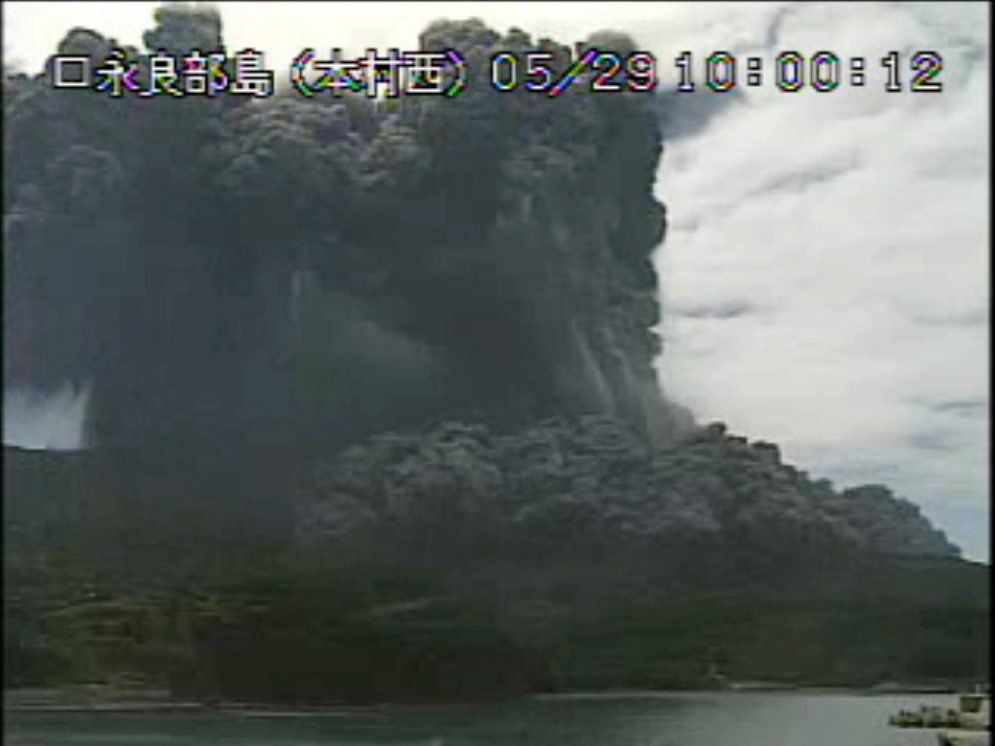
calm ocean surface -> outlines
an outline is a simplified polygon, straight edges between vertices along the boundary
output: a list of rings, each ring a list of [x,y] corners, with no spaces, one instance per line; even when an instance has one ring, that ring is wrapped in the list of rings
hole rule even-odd
[[[936,732],[897,729],[887,726],[887,717],[902,708],[914,709],[923,703],[955,708],[956,697],[941,695],[875,695],[753,692],[749,693],[719,693],[563,695],[527,699],[498,705],[371,709],[362,711],[336,710],[302,713],[291,710],[109,714],[5,713],[4,743],[13,746],[50,746],[70,744],[157,746],[202,745],[293,746],[503,746],[511,744],[529,746],[929,746],[936,746]]]

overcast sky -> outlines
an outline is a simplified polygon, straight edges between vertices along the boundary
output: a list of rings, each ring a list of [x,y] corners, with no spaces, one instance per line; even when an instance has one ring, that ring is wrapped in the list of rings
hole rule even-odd
[[[500,32],[515,26],[571,44],[604,27],[626,31],[661,62],[661,89],[672,92],[678,80],[673,58],[683,50],[693,51],[696,80],[701,88],[704,58],[717,49],[737,55],[742,85],[747,55],[764,60],[764,84],[732,94],[670,94],[669,137],[656,188],[670,215],[670,232],[656,260],[662,278],[664,355],[658,365],[666,390],[703,420],[724,419],[735,433],[780,442],[786,459],[841,486],[870,481],[884,482],[915,502],[973,558],[989,561],[988,415],[989,321],[989,10],[987,4],[610,3],[221,3],[227,48],[260,48],[280,79],[299,50],[416,48],[418,33],[433,19],[479,17]],[[35,73],[71,26],[83,25],[138,47],[157,3],[3,3],[5,62]],[[832,93],[784,93],[773,86],[773,59],[784,50],[835,52],[848,70],[850,57],[867,58],[866,86],[856,89],[847,78]],[[45,415],[45,402],[22,393],[4,403],[37,414],[33,430],[13,435],[5,415],[5,440],[63,442],[79,429],[73,422]],[[942,93],[911,93],[909,56],[920,49],[943,55]],[[881,57],[898,51],[903,92],[887,93]],[[86,388],[52,397],[60,410],[80,412]]]

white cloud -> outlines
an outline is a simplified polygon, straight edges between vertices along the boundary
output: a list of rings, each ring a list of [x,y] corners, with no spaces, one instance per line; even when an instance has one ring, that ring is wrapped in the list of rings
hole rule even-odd
[[[786,457],[842,483],[883,481],[916,502],[974,558],[988,558],[988,183],[988,48],[977,6],[954,6],[923,13],[920,5],[793,5],[782,14],[775,47],[809,53],[821,48],[868,57],[868,87],[788,94],[770,87],[753,91],[711,121],[698,136],[669,142],[657,187],[671,217],[671,231],[657,260],[667,310],[662,327],[666,350],[659,367],[667,389],[706,419],[724,419],[737,431],[782,442]],[[879,59],[891,49],[908,51],[931,47],[945,55],[944,92],[937,94],[885,93]],[[744,311],[735,316],[703,315],[700,310],[734,305]],[[719,30],[711,28],[707,40],[688,39],[687,47],[706,51]],[[745,5],[738,13],[767,17],[768,11]],[[943,403],[968,401],[977,406],[942,408]],[[734,20],[735,35],[745,22]]]

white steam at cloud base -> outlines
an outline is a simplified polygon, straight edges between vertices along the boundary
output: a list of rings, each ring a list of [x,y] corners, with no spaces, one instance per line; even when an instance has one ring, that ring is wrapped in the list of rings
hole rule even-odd
[[[4,391],[3,444],[35,449],[72,450],[87,447],[85,427],[92,386],[90,381],[78,387],[68,381],[55,391],[41,391],[29,388],[8,389]]]

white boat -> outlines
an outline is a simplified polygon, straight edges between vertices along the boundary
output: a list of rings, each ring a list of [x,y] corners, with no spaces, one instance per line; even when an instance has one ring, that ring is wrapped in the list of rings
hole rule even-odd
[[[969,694],[962,694],[959,698],[959,712],[964,728],[975,730],[990,730],[991,726],[990,717],[990,694],[986,692],[976,692]]]
[[[938,729],[937,738],[939,746],[990,746],[990,693],[978,691],[958,695],[958,709],[945,709],[935,706],[922,706],[916,711],[902,711],[888,720],[896,727]]]
[[[959,698],[959,707],[957,711],[957,727],[944,729],[938,735],[938,746],[990,746],[990,695],[986,693],[980,693],[962,694]]]

